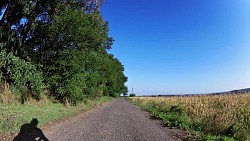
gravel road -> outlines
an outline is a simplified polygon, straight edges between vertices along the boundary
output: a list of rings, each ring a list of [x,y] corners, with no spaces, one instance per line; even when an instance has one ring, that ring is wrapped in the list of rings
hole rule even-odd
[[[59,123],[55,125],[49,129],[44,130],[45,136],[51,141],[177,141],[177,139],[172,137],[168,131],[168,129],[159,124],[150,118],[147,113],[143,112],[137,107],[124,100],[123,98],[113,100],[113,101],[103,106],[85,113],[69,119],[63,122]]]

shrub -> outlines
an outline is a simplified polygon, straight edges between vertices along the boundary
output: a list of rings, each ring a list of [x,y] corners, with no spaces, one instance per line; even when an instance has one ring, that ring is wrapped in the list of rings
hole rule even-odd
[[[43,76],[41,71],[39,71],[37,66],[32,64],[32,63],[19,58],[15,56],[11,53],[7,53],[6,51],[2,50],[0,53],[0,76],[5,82],[9,83],[12,89],[15,93],[19,94],[21,102],[23,103],[30,96],[38,100],[39,100],[40,96],[40,95],[45,87],[43,83]]]
[[[128,96],[131,97],[135,97],[137,95],[134,93],[132,93]]]

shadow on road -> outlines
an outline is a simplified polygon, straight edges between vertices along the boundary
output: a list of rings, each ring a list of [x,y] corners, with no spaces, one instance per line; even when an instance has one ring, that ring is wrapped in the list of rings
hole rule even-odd
[[[41,129],[37,128],[38,122],[39,121],[35,118],[33,118],[30,123],[23,124],[21,127],[19,134],[15,137],[13,141],[49,141],[45,136],[43,133]]]

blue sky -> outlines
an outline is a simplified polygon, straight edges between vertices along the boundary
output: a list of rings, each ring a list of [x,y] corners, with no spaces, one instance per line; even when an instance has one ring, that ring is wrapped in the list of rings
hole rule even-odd
[[[132,87],[137,95],[200,93],[218,92],[250,87],[250,2],[247,0],[159,0],[155,1],[147,0],[106,0],[101,9],[104,19],[109,22],[110,30],[110,36],[114,37],[115,41],[113,47],[110,53],[114,54],[125,66],[125,74],[129,79],[126,84],[131,92]]]
[[[109,22],[110,30],[110,34],[115,40],[113,48],[110,52],[122,62],[125,68],[125,74],[129,79],[126,84],[130,91],[134,87],[134,92],[138,95],[171,94],[202,93],[217,92],[250,87],[250,0],[158,0],[154,1],[150,0],[106,0],[101,9],[104,19]]]

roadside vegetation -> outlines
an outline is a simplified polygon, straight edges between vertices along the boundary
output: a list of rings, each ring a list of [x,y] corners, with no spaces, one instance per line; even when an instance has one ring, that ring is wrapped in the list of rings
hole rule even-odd
[[[30,99],[34,99],[38,101],[45,95],[55,98],[63,103],[68,103],[72,105],[76,105],[87,99],[98,98],[104,96],[117,97],[121,94],[127,92],[127,88],[124,84],[128,78],[123,74],[124,68],[120,61],[111,54],[108,53],[113,43],[113,38],[109,36],[109,28],[108,24],[102,17],[99,8],[103,0],[87,0],[83,1],[67,0],[62,1],[54,0],[37,0],[33,1],[27,0],[1,0],[0,5],[0,95],[0,99],[3,92],[10,91],[15,95],[19,102],[23,104]],[[5,102],[3,97],[0,102]]]
[[[43,127],[47,125],[52,124],[53,126],[53,122],[59,121],[63,119],[68,118],[86,111],[111,100],[113,99],[110,97],[101,97],[103,98],[95,99],[90,99],[76,106],[65,105],[65,104],[49,100],[45,100],[45,99],[38,102],[36,101],[30,101],[25,103],[27,104],[24,105],[20,103],[10,104],[0,104],[0,137],[4,140],[8,140],[12,138],[14,134],[18,132],[23,124],[28,123],[34,118],[38,119],[39,123],[39,127]]]
[[[129,97],[135,97],[137,95],[135,93],[131,93],[130,92]]]
[[[99,8],[103,0],[86,0],[82,1],[70,0],[65,0],[61,1],[55,0],[1,0],[0,3],[0,133],[13,132],[17,131],[23,123],[27,123],[33,118],[37,118],[42,125],[66,117],[71,116],[92,107],[97,104],[111,99],[111,97],[119,97],[122,93],[126,95],[128,88],[123,84],[128,80],[124,73],[124,68],[120,61],[107,51],[111,50],[114,39],[109,36],[109,28],[108,24],[102,17]]]
[[[134,103],[142,108],[142,109],[151,113],[151,115],[158,119],[162,119],[165,126],[170,127],[174,127],[179,128],[190,131],[194,133],[198,136],[197,140],[214,141],[246,141],[250,140],[250,94],[248,93],[246,94],[218,95],[214,96],[203,96],[181,97],[171,97],[167,98],[161,97],[133,97],[129,99]]]
[[[27,123],[33,118],[37,118],[39,121],[39,125],[42,126],[48,123],[74,115],[87,110],[102,103],[103,103],[108,101],[112,99],[109,97],[103,97],[97,100],[89,100],[77,106],[65,106],[64,104],[60,103],[54,103],[51,101],[46,101],[44,100],[39,102],[39,103],[35,101],[31,101],[23,105],[19,103],[13,104],[12,105],[8,104],[1,104],[0,111],[1,109],[0,120],[0,132],[14,132],[19,130],[22,124]]]

